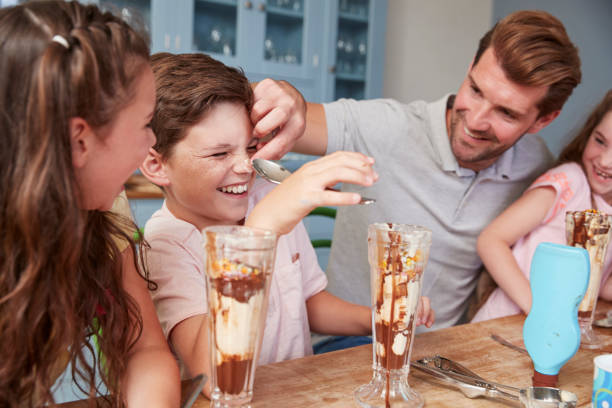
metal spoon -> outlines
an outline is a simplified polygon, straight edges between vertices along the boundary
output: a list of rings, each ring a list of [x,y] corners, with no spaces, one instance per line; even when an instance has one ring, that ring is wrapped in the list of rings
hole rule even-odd
[[[252,164],[257,174],[269,181],[278,184],[291,175],[291,172],[280,165],[272,161],[258,158],[252,160]],[[364,197],[362,197],[359,203],[365,205],[375,203],[375,199]],[[337,189],[328,188],[329,190],[338,191]]]
[[[492,333],[490,336],[491,338],[492,339],[500,344],[519,352],[526,355],[530,355],[529,354],[526,349],[511,343],[500,336]]]
[[[529,387],[520,389],[515,387],[488,381],[460,364],[438,355],[411,362],[411,367],[416,368],[456,387],[468,398],[486,397],[510,400],[519,400],[522,406],[526,408],[575,408],[577,404],[577,398],[574,393],[555,388],[543,387]]]

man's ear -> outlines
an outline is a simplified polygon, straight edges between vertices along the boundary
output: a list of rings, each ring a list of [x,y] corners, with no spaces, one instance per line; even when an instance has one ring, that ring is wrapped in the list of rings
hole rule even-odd
[[[97,142],[96,136],[89,124],[82,118],[75,117],[69,120],[70,139],[72,163],[74,167],[78,169],[83,168],[86,164],[90,155],[93,154],[94,143]]]
[[[166,167],[163,160],[161,156],[157,151],[152,148],[150,148],[148,153],[140,168],[141,173],[150,181],[155,184],[159,186],[166,186],[170,185],[170,181],[166,173]]]
[[[533,134],[537,133],[553,121],[560,113],[560,109],[552,112],[545,115],[539,117],[536,121],[525,133]]]

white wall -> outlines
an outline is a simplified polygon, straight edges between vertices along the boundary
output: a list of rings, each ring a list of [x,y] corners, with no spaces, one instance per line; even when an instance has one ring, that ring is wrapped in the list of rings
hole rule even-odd
[[[464,78],[468,67],[476,51],[479,38],[492,26],[492,0],[389,0],[383,91],[383,96],[407,102],[419,99],[432,102],[447,93],[456,92]]]
[[[383,96],[408,102],[419,99],[432,101],[449,92],[456,92],[465,74],[477,47],[478,40],[496,21],[511,12],[521,9],[539,9],[548,11],[563,22],[572,41],[578,46],[582,63],[583,80],[566,104],[560,116],[541,133],[555,156],[571,138],[588,113],[612,85],[612,0],[590,0],[581,2],[570,0],[389,0],[384,77]]]
[[[612,88],[612,0],[591,0],[579,2],[574,0],[515,0],[511,1],[495,0],[493,14],[495,20],[500,18],[514,11],[522,9],[539,9],[547,11],[562,21],[571,39],[578,48],[582,64],[582,82],[575,90],[564,107],[560,116],[550,125],[541,132],[549,147],[554,154],[558,154],[582,125],[588,114],[604,95],[606,91]]]

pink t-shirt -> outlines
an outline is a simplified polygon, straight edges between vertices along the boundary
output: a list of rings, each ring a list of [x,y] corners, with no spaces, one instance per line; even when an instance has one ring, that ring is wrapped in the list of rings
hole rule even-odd
[[[316,255],[304,226],[301,222],[289,233],[282,236],[278,240],[263,341],[258,363],[265,364],[312,355],[308,318],[305,303],[307,299],[323,290],[327,284],[327,278],[319,266]],[[174,327],[182,321],[195,315],[207,313],[207,301],[205,279],[205,265],[201,233],[194,225],[176,218],[163,203],[162,208],[155,213],[145,225],[145,238],[151,247],[147,252],[147,262],[152,279],[157,283],[159,289],[151,292],[162,328],[167,338]],[[249,195],[249,212],[258,201],[275,186],[257,178]]]
[[[581,167],[574,162],[561,165],[550,170],[538,178],[527,190],[528,191],[534,188],[548,186],[554,188],[557,195],[553,205],[540,225],[516,242],[513,247],[512,252],[523,274],[529,279],[531,259],[537,246],[542,242],[549,242],[561,244],[566,244],[565,227],[565,212],[570,211],[580,211],[592,208],[591,197],[591,192],[588,181]],[[473,322],[492,319],[509,315],[520,313],[521,309],[506,294],[501,288],[496,288],[486,302],[473,318]],[[612,271],[612,243],[608,248],[602,276],[602,283],[606,280]],[[601,196],[593,194],[593,198],[597,209],[608,214],[612,214],[612,207]]]

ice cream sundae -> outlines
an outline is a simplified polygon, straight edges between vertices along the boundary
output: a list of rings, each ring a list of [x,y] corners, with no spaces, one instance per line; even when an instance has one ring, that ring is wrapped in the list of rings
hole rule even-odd
[[[403,224],[379,223],[370,225],[368,229],[368,258],[370,266],[373,324],[373,377],[370,383],[361,386],[355,390],[355,399],[362,407],[423,407],[423,398],[410,387],[407,380],[410,367],[411,346],[414,337],[415,319],[421,291],[421,279],[428,257],[431,240],[431,231],[423,227]]]
[[[592,322],[599,292],[606,252],[610,236],[610,227],[612,223],[612,216],[606,214],[596,210],[587,210],[585,211],[567,211],[566,216],[566,240],[568,245],[583,248],[588,251],[590,260],[590,275],[587,290],[578,308],[578,320],[581,331],[581,347],[593,349],[600,348],[604,341],[592,331]]]
[[[208,301],[209,345],[211,356],[211,407],[238,407],[247,406],[252,397],[253,384],[259,349],[264,329],[268,294],[276,243],[276,235],[270,232],[235,226],[218,226],[205,228],[206,271],[207,297]]]
[[[377,242],[378,260],[378,271],[376,275],[376,303],[374,313],[376,340],[376,351],[377,363],[387,369],[400,369],[407,362],[407,358],[413,336],[414,319],[420,295],[421,277],[423,271],[422,256],[419,250],[412,246],[402,244],[401,235],[393,231],[387,231],[390,243]]]
[[[217,385],[222,392],[233,394],[238,394],[244,390],[249,381],[250,366],[255,363],[253,359],[258,337],[259,321],[258,317],[264,306],[265,276],[260,269],[226,260],[216,261],[213,265],[213,270],[218,275],[210,280],[209,299],[211,330],[211,341],[214,345],[213,349],[215,353],[214,357]]]
[[[589,283],[586,293],[579,307],[579,317],[590,317],[594,309],[598,295],[605,257],[610,236],[611,216],[595,210],[588,210],[586,211],[576,211],[568,212],[566,216],[566,237],[568,245],[585,248],[589,253],[591,267]]]

